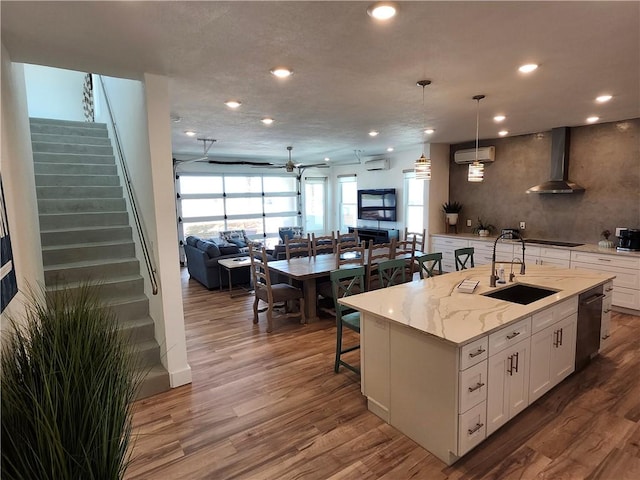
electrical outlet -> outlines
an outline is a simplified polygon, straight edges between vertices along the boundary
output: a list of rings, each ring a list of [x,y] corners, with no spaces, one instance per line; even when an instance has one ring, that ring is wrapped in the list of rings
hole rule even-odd
[[[472,225],[472,221],[471,219],[467,219],[466,222],[467,227],[471,227]]]
[[[524,221],[520,221],[520,222],[519,226],[520,230],[525,230],[526,226],[525,222]]]

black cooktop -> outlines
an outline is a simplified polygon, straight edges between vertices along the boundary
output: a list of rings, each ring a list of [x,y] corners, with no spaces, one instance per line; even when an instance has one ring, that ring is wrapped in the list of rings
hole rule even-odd
[[[585,244],[582,243],[578,243],[558,241],[551,240],[533,239],[525,239],[525,243],[529,243],[547,245],[558,246],[571,247],[575,247],[580,246]]]

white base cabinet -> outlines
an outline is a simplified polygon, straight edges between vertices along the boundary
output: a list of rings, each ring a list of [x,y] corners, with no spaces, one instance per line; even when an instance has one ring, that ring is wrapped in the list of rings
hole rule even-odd
[[[512,323],[498,330],[459,347],[434,337],[366,312],[361,313],[362,392],[367,398],[369,409],[449,465],[472,449],[534,401],[564,379],[574,370],[576,340],[577,296]]]

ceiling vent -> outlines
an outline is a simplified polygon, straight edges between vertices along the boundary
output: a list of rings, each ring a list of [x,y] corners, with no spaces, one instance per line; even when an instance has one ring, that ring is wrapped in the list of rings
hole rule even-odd
[[[473,163],[476,159],[476,148],[469,149],[459,150],[454,153],[454,160],[456,164],[468,164]],[[478,150],[477,157],[478,161],[483,163],[492,162],[495,160],[495,146],[488,146],[486,147],[479,147]]]
[[[365,166],[366,170],[370,171],[383,170],[389,170],[390,166],[390,162],[388,158],[377,158],[365,162]]]

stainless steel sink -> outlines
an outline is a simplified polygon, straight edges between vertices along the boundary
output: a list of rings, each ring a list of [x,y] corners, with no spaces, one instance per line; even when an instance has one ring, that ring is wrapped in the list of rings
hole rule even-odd
[[[558,291],[540,287],[517,283],[507,287],[491,292],[482,295],[519,304],[527,305],[541,299],[554,294]]]

